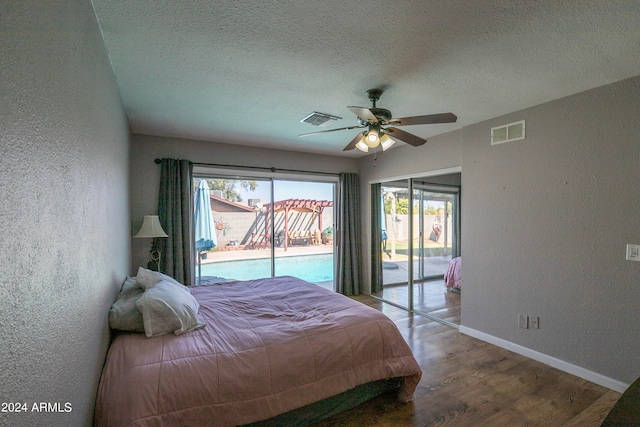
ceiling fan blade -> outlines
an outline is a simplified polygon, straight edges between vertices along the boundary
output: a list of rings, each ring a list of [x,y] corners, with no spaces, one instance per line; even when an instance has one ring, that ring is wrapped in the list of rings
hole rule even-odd
[[[452,113],[442,113],[438,114],[408,117],[402,118],[394,118],[388,123],[398,126],[416,125],[425,124],[452,123],[457,121],[457,116]]]
[[[347,108],[355,114],[360,118],[366,121],[372,122],[373,123],[377,123],[378,121],[377,117],[367,108],[354,106],[348,106]]]
[[[424,144],[427,140],[394,127],[385,128],[385,132],[392,138],[406,143],[413,146],[419,146]]]
[[[344,151],[348,151],[354,149],[359,140],[365,135],[367,131],[363,131],[359,133],[354,137],[354,139],[342,150]]]
[[[347,127],[332,129],[314,132],[297,135],[300,137],[304,137],[314,135],[331,132],[343,130],[346,130],[358,128],[362,128],[362,126],[351,126]]]

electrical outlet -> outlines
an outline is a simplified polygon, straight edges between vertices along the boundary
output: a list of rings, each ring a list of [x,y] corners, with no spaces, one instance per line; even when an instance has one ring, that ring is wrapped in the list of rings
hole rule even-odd
[[[529,325],[528,324],[528,317],[522,314],[519,314],[518,317],[518,326],[521,328],[528,329]]]
[[[529,322],[531,326],[531,328],[538,329],[539,329],[539,317],[537,316],[530,316],[529,318]]]

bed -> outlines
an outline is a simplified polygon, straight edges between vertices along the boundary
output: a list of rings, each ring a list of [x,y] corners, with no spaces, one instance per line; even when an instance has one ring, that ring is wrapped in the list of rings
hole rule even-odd
[[[449,291],[460,292],[462,288],[461,273],[461,257],[456,257],[451,260],[444,277],[445,285]]]
[[[395,387],[399,401],[409,402],[421,377],[421,370],[395,324],[379,311],[346,297],[293,277],[277,277],[265,279],[221,283],[190,287],[189,291],[197,303],[198,326],[189,331],[150,337],[140,333],[118,333],[110,347],[99,385],[94,421],[97,426],[218,425],[231,426],[251,424],[268,425],[303,425],[342,410],[352,396],[354,405],[376,393]]]

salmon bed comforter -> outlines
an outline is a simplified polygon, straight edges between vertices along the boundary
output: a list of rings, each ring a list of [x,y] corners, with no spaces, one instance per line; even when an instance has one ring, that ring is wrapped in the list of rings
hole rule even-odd
[[[143,334],[120,334],[111,344],[100,382],[96,404],[95,421],[96,426],[122,426],[201,425],[234,426],[264,420],[340,393],[365,383],[388,378],[403,378],[399,396],[400,401],[410,401],[421,376],[421,370],[395,324],[381,312],[344,296],[292,277],[274,278],[196,286],[189,289],[200,305],[198,316],[207,326],[180,336],[170,335],[148,338]]]

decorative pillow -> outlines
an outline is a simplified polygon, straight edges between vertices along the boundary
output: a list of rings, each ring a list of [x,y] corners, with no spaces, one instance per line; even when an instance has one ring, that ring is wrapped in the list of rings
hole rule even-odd
[[[205,324],[198,321],[197,315],[199,304],[187,289],[181,285],[182,289],[169,281],[163,280],[146,290],[136,303],[138,310],[142,313],[145,336],[150,337],[173,333],[179,335],[205,326]]]
[[[137,282],[135,277],[127,277],[123,284],[117,299],[113,304],[109,312],[109,324],[112,329],[134,332],[144,332],[144,325],[142,315],[136,306],[136,302],[144,294],[144,289],[138,286]]]
[[[154,271],[140,267],[139,268],[136,278],[137,282],[139,286],[146,290],[152,287],[157,283],[164,280],[169,282],[182,288],[186,290],[185,286],[171,277],[160,272]]]

